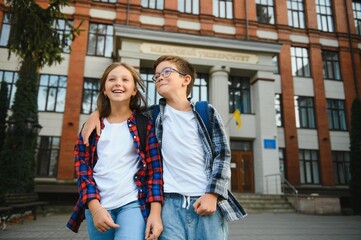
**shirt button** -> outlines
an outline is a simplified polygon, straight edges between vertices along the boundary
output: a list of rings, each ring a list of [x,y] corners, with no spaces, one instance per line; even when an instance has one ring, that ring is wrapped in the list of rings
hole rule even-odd
[[[136,179],[137,179],[137,176],[133,177]]]
[[[143,167],[146,167],[146,164],[144,164]]]
[[[142,189],[140,189],[140,192],[142,192]]]
[[[133,125],[129,124],[129,128],[130,127]]]

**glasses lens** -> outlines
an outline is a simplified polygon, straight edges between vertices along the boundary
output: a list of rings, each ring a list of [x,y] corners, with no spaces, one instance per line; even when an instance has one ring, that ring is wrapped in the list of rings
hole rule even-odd
[[[162,72],[162,76],[165,77],[169,77],[173,70],[170,68],[165,68]]]

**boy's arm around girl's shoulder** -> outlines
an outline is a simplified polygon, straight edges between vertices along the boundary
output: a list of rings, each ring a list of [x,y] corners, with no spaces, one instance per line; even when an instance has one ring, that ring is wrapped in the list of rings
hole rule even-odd
[[[211,177],[208,184],[206,192],[215,193],[227,199],[228,197],[228,187],[231,174],[230,170],[230,166],[231,154],[225,129],[221,116],[213,106],[209,104],[209,108],[211,119],[211,133],[213,156],[211,170]]]
[[[164,200],[163,195],[163,171],[161,159],[161,155],[157,139],[155,135],[155,130],[153,122],[150,118],[147,126],[145,159],[147,166],[147,185],[148,189],[147,200],[145,200],[149,203],[154,202],[160,202],[162,205]]]

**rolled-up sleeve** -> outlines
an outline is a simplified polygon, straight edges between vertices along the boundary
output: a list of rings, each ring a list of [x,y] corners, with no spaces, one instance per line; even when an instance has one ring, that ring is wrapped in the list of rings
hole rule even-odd
[[[100,196],[93,177],[93,163],[95,155],[96,144],[91,144],[87,148],[83,142],[81,134],[80,133],[77,141],[74,148],[75,162],[75,167],[76,173],[78,177],[78,190],[81,201],[85,206],[90,200],[96,199],[100,200]]]

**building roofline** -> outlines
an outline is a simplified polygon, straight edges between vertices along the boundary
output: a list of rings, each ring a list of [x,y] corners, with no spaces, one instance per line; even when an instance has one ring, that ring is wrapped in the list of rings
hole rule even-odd
[[[165,31],[151,30],[140,28],[127,26],[127,25],[116,24],[114,25],[116,36],[151,41],[172,43],[204,47],[209,47],[230,49],[235,50],[252,51],[272,53],[279,53],[282,46],[282,44],[276,43],[268,43],[256,41],[250,41],[230,39],[226,38],[203,36],[189,34],[170,32]]]

